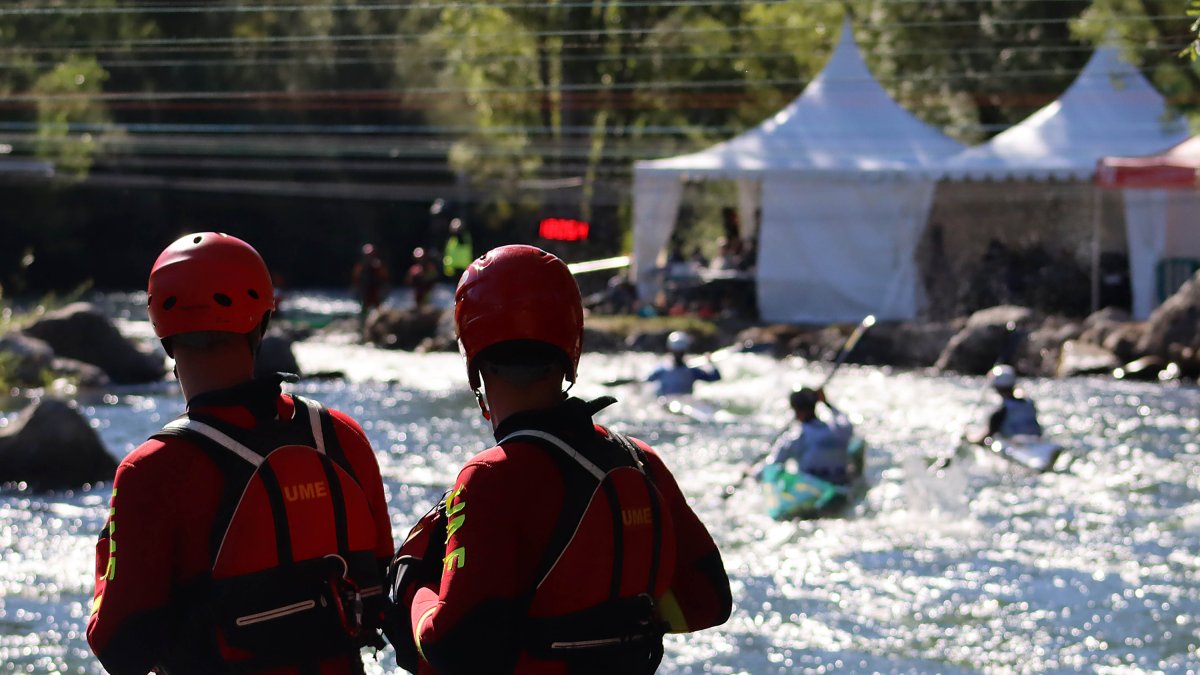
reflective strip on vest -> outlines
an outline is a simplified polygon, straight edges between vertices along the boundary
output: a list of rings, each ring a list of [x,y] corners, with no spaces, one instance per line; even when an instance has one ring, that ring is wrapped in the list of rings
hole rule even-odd
[[[193,431],[224,447],[256,467],[261,465],[265,458],[222,432],[204,423],[188,418],[181,418],[173,421],[164,426],[163,430],[180,431]],[[321,405],[314,401],[296,398],[303,403],[307,411],[314,440],[315,450],[322,455],[326,454],[324,438],[320,415]]]
[[[179,431],[190,431],[200,434],[222,447],[226,448],[252,465],[256,467],[260,466],[266,458],[220,431],[204,423],[186,418],[175,420],[163,427],[164,430]]]
[[[293,399],[300,402],[306,407],[315,444],[316,449],[319,454],[325,455],[326,453],[320,414],[321,408],[321,403],[309,399],[293,396]]]
[[[596,465],[582,455],[572,447],[554,435],[536,430],[521,430],[513,433],[498,441],[497,445],[502,445],[509,440],[520,437],[534,437],[548,442],[561,450],[579,464],[599,481],[603,481],[607,474]]]

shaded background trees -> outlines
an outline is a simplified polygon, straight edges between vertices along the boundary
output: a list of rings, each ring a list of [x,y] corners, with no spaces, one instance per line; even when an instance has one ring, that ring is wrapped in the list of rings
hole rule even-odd
[[[755,125],[796,96],[824,64],[848,11],[868,64],[891,94],[918,116],[966,142],[982,141],[1056,98],[1103,39],[1118,39],[1179,110],[1196,110],[1197,68],[1177,55],[1193,38],[1184,0],[973,0],[962,2],[849,1],[525,0],[414,3],[355,0],[178,2],[167,5],[115,0],[97,0],[78,7],[24,0],[1,7],[0,138],[14,157],[43,157],[56,163],[54,181],[7,178],[1,184],[0,282],[11,288],[18,272],[32,288],[65,288],[89,278],[108,287],[139,287],[150,256],[177,233],[200,228],[222,229],[250,238],[295,285],[342,285],[359,246],[369,239],[396,269],[415,245],[440,247],[448,217],[464,217],[480,248],[507,241],[536,240],[536,222],[544,216],[578,217],[594,224],[589,242],[557,247],[571,259],[610,255],[627,246],[629,169],[634,160],[695,150]],[[692,243],[710,248],[724,198],[718,190],[690,209]],[[444,218],[431,220],[428,207],[437,196],[448,200]],[[29,250],[36,260],[22,273],[21,260]]]

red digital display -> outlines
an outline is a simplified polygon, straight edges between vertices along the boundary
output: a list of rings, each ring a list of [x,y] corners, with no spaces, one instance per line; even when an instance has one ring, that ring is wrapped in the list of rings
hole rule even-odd
[[[541,221],[539,227],[539,236],[545,239],[560,241],[574,241],[587,240],[590,226],[587,222],[572,219],[560,218],[546,218]]]

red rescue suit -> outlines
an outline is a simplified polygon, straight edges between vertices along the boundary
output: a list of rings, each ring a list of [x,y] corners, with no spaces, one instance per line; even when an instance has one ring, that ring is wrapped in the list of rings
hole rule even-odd
[[[410,615],[423,673],[567,673],[585,670],[558,651],[546,648],[552,644],[570,648],[609,638],[605,632],[590,637],[587,626],[597,612],[632,610],[641,599],[649,598],[662,628],[670,632],[690,632],[725,622],[732,606],[728,580],[717,548],[660,458],[643,443],[635,442],[643,467],[635,474],[627,451],[590,418],[612,398],[590,403],[570,398],[554,409],[512,415],[496,431],[496,439],[508,439],[473,458],[463,469],[447,501],[448,534],[440,587],[420,587],[413,597]],[[578,451],[589,464],[624,473],[611,487],[579,477],[581,464],[568,455]],[[562,513],[576,519],[564,524]]]
[[[116,474],[109,518],[97,548],[95,597],[87,631],[88,642],[108,672],[114,675],[140,675],[156,668],[166,673],[221,672],[224,664],[216,662],[212,631],[197,620],[197,609],[207,603],[214,560],[214,538],[223,535],[214,530],[229,520],[227,490],[242,488],[230,485],[220,455],[185,436],[163,436],[146,441],[121,462]],[[254,381],[231,389],[199,395],[189,401],[188,412],[251,431],[274,419],[291,420],[297,408],[291,396],[280,394],[279,379]],[[393,542],[380,473],[373,451],[358,424],[338,411],[329,411],[333,435],[353,476],[365,494],[375,541],[374,554],[381,570],[392,554]],[[362,666],[357,650],[304,668],[284,667],[256,671],[262,673],[320,673],[324,675],[361,672]]]

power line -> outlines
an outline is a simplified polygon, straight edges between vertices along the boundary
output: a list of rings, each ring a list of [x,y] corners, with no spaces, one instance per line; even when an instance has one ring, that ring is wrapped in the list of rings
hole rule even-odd
[[[665,91],[685,91],[723,89],[738,90],[757,87],[803,86],[811,82],[811,78],[770,78],[754,80],[643,80],[634,82],[594,83],[473,87],[469,86],[428,86],[406,87],[402,90],[384,89],[227,90],[188,90],[173,92],[154,91],[90,92],[51,94],[28,92],[0,95],[0,105],[57,101],[151,102],[168,101],[230,100],[252,99],[258,101],[279,100],[330,99],[343,102],[360,101],[400,100],[416,96],[524,94],[605,94],[622,92]],[[890,78],[831,78],[823,81],[830,84],[865,82],[946,82],[979,80],[983,81],[1036,77],[1068,77],[1073,71],[1056,70],[1023,70],[1011,73],[975,72],[962,72],[951,74],[921,74]],[[1103,73],[1094,77],[1107,80],[1109,74]],[[1077,81],[1082,77],[1074,72]]]
[[[450,9],[466,10],[491,9],[543,9],[550,11],[595,8],[592,1],[567,1],[550,5],[543,1],[474,3],[464,2],[435,3],[387,2],[353,5],[327,3],[321,4],[286,4],[252,3],[222,4],[213,3],[133,4],[120,7],[84,6],[66,7],[62,6],[0,9],[0,16],[67,16],[145,14],[226,14],[273,13],[406,11],[410,13],[423,12],[439,12]],[[622,0],[622,8],[677,8],[741,6],[740,0]],[[828,5],[827,0],[756,0],[756,5]],[[880,5],[938,4],[938,0],[875,0]],[[992,0],[940,0],[944,4],[971,2],[988,2]],[[1080,4],[1081,0],[1040,0],[1044,3],[1065,3]]]
[[[148,38],[82,42],[36,43],[23,47],[4,47],[0,52],[25,51],[48,53],[85,49],[130,51],[142,47],[195,47],[207,49],[240,47],[250,45],[310,45],[314,43],[370,43],[427,39],[466,40],[512,40],[514,31],[494,32],[468,31],[460,33],[392,33],[296,35],[241,37]],[[812,26],[792,26],[777,24],[762,26],[727,26],[716,28],[610,28],[519,31],[520,36],[530,38],[562,38],[596,36],[614,37],[660,33],[695,36],[753,32],[792,32],[813,30]],[[1143,21],[1149,19],[1169,19],[1188,21],[1187,15],[1117,15],[1101,18],[1078,17],[1074,18],[992,19],[990,24],[996,26],[1028,26],[1065,24],[1069,21],[1082,22]],[[954,20],[950,21],[912,21],[871,24],[873,29],[892,28],[946,28],[979,26],[978,20]]]
[[[395,65],[395,58],[309,56],[277,58],[249,58],[103,59],[97,63],[107,70],[126,68],[174,68],[195,67],[199,68],[223,66],[262,67],[285,65],[338,66],[355,65]],[[687,61],[757,59],[787,59],[795,57],[795,52],[777,51],[742,51],[738,52],[655,52],[612,54],[564,54],[555,58],[565,63],[593,63],[623,61]],[[1095,51],[1092,45],[1057,45],[1044,43],[1007,47],[977,47],[922,49],[889,49],[873,51],[872,56],[900,57],[974,54],[1083,53]],[[514,63],[537,62],[538,56],[520,53],[501,54],[480,53],[472,56],[419,56],[405,59],[409,64],[422,63],[437,65],[471,63]],[[9,61],[0,63],[0,69],[46,68],[59,65],[59,61],[39,61],[29,62]],[[1157,47],[1148,51],[1175,56],[1187,43],[1181,42]]]

